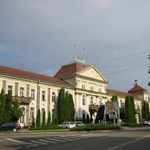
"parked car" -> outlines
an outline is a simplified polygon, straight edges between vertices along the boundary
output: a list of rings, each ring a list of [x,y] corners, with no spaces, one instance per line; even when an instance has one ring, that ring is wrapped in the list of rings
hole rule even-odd
[[[150,125],[150,121],[146,121],[145,123],[146,125]]]
[[[21,126],[12,122],[7,122],[9,123],[2,123],[0,126],[0,131],[11,131],[15,132],[19,130],[20,130],[21,127],[19,127]]]
[[[124,125],[124,122],[122,121],[120,121],[116,124],[119,125]]]
[[[76,127],[74,122],[64,122],[61,124],[57,126],[62,127],[67,129],[70,128],[72,128]]]
[[[21,128],[24,128],[25,124],[26,123],[21,123],[19,124]]]
[[[76,124],[76,126],[80,126],[85,125],[82,121],[77,121]]]

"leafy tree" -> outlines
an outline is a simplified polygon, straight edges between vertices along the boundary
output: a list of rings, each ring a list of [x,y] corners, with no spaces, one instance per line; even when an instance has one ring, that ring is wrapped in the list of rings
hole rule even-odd
[[[126,114],[125,109],[121,108],[120,109],[120,119],[125,119],[126,118]]]
[[[145,101],[143,101],[142,104],[142,118],[146,120],[147,122],[149,119],[149,103],[148,103]]]
[[[15,122],[22,116],[22,112],[19,106],[19,103],[17,99],[16,99],[13,107],[12,114],[12,121]]]
[[[40,109],[38,109],[36,120],[36,126],[39,127],[40,127]]]
[[[56,124],[58,125],[59,124],[58,115],[56,118]]]
[[[87,123],[89,123],[89,114],[87,114]]]
[[[51,117],[50,110],[48,113],[48,117],[47,126],[50,126],[51,122]]]
[[[2,88],[0,96],[0,124],[7,121],[4,120],[6,120],[5,109],[5,101],[4,92]]]
[[[42,126],[45,127],[45,111],[43,111],[42,122]]]
[[[101,108],[98,109],[97,116],[97,120],[103,120],[104,114],[104,112],[105,106],[103,105],[99,107]]]
[[[8,122],[12,122],[12,118],[13,114],[12,112],[13,108],[12,109],[13,104],[12,95],[12,91],[10,90],[9,89],[8,94],[6,97],[6,101],[5,110],[6,120],[4,121]]]

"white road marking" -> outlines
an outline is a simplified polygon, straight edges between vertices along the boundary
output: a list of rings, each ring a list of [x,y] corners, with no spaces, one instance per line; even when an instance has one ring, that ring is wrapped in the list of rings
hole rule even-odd
[[[131,143],[133,143],[140,140],[144,139],[148,137],[150,137],[150,135],[147,136],[136,140],[131,141],[121,145],[108,149],[111,150],[124,146],[127,145]]]
[[[13,139],[5,138],[6,140],[18,143],[27,144],[32,144],[30,143],[29,143],[17,140]]]
[[[66,141],[58,139],[50,138],[46,138],[46,139],[54,141],[65,142],[66,142]]]
[[[48,144],[46,143],[45,143],[37,141],[31,140],[30,142],[39,144],[46,145]]]
[[[50,141],[41,139],[37,140],[40,141],[50,143],[56,143],[58,142]]]
[[[56,139],[60,139],[67,141],[65,140],[70,141],[75,141],[73,139],[69,139],[65,137],[52,137]],[[64,139],[62,139],[62,138],[63,138]]]

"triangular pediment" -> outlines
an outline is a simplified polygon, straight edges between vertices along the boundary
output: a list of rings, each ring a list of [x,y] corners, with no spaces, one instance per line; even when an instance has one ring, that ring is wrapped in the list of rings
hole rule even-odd
[[[106,82],[108,82],[104,77],[98,70],[95,66],[89,66],[91,67],[87,67],[78,72],[77,74],[83,76],[94,79],[99,80]]]

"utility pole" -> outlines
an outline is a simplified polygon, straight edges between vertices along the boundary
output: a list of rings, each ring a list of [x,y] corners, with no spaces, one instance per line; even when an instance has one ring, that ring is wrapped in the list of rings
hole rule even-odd
[[[149,65],[149,69],[148,73],[150,74],[150,67]],[[150,60],[150,55],[148,55],[148,59]],[[150,86],[150,82],[148,82],[148,86]]]

